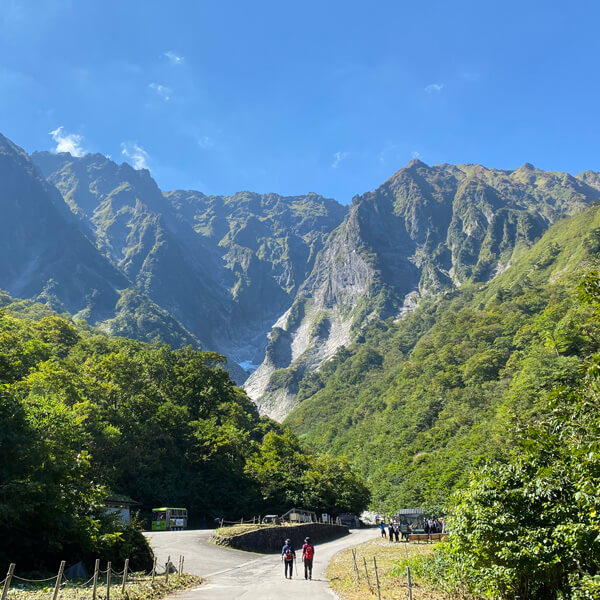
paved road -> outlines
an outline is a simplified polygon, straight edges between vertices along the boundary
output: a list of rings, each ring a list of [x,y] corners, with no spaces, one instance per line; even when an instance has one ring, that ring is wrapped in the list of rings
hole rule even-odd
[[[335,554],[346,547],[372,539],[379,532],[374,529],[352,530],[350,535],[334,541],[316,546],[312,581],[304,581],[302,563],[298,561],[298,576],[291,580],[285,580],[280,555],[264,555],[223,548],[207,542],[213,530],[147,533],[160,564],[164,564],[170,553],[172,562],[177,563],[180,554],[185,555],[185,570],[203,576],[208,581],[198,588],[177,595],[177,600],[301,600],[331,600],[336,597],[329,588],[324,572],[329,561]]]

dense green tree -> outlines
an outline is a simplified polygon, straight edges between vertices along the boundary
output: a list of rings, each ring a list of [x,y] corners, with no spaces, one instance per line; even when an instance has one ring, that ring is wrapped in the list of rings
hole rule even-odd
[[[187,506],[193,525],[215,516],[235,518],[268,512],[282,512],[295,505],[335,513],[347,510],[361,511],[369,502],[369,491],[346,463],[308,452],[293,434],[272,421],[260,417],[254,404],[230,379],[220,355],[186,347],[179,350],[106,335],[78,326],[67,318],[42,313],[36,321],[10,311],[10,305],[0,315],[0,455],[0,527],[3,531],[0,549],[0,563],[25,560],[33,568],[61,560],[89,559],[97,555],[120,560],[133,550],[139,567],[150,559],[149,549],[134,527],[123,528],[103,514],[100,504],[109,491],[127,494],[139,501],[144,511],[163,505]],[[34,554],[36,566],[27,558]]]
[[[524,600],[554,600],[560,598],[587,599],[600,597],[600,352],[590,351],[579,374],[543,397],[532,425],[516,420],[515,447],[506,461],[492,462],[475,472],[466,490],[461,493],[452,509],[451,528],[452,534],[442,552],[451,578],[462,579],[474,594],[487,597],[512,599],[516,594]],[[594,272],[587,275],[582,284],[583,298],[595,306],[594,319],[598,321],[600,302],[600,277]],[[578,334],[584,336],[587,329],[587,348],[597,350],[599,346],[598,335],[589,335],[589,325],[581,325]],[[554,330],[561,325],[555,321]]]

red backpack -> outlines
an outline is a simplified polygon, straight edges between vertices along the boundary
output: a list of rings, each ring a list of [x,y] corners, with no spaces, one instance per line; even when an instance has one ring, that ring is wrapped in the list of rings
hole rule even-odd
[[[289,561],[292,560],[293,560],[293,554],[290,548],[287,548],[285,551],[285,560]]]
[[[306,544],[304,549],[305,559],[312,560],[314,555],[314,546],[311,544]]]

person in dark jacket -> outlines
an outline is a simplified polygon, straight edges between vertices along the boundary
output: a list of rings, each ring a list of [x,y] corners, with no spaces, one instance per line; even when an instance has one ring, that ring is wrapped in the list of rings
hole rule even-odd
[[[388,539],[393,542],[393,533],[394,529],[393,522],[390,520],[388,527]]]
[[[312,580],[312,573],[314,553],[314,546],[311,542],[310,538],[308,537],[303,541],[305,542],[302,548],[302,559],[304,563],[305,579],[309,579]]]
[[[292,539],[287,538],[281,552],[282,556],[282,560],[284,563],[284,573],[286,578],[288,578],[288,569],[289,571],[289,579],[292,579],[293,569],[294,562],[296,558],[296,554],[292,543]]]

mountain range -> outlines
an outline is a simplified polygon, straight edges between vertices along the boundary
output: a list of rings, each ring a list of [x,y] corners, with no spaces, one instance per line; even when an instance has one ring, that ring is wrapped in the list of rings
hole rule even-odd
[[[496,170],[477,165],[427,165],[415,159],[375,190],[354,198],[350,207],[312,193],[293,197],[242,192],[229,196],[208,196],[196,191],[161,191],[147,170],[137,170],[96,153],[77,158],[68,153],[26,152],[0,135],[0,287],[13,296],[41,301],[58,312],[68,312],[114,334],[179,346],[190,344],[226,354],[232,374],[265,413],[282,421],[308,393],[310,379],[343,350],[356,343],[373,324],[389,318],[399,323],[425,301],[447,292],[492,281],[508,269],[559,219],[577,214],[600,199],[600,174],[592,172],[575,175],[539,170],[528,163],[515,170]]]

